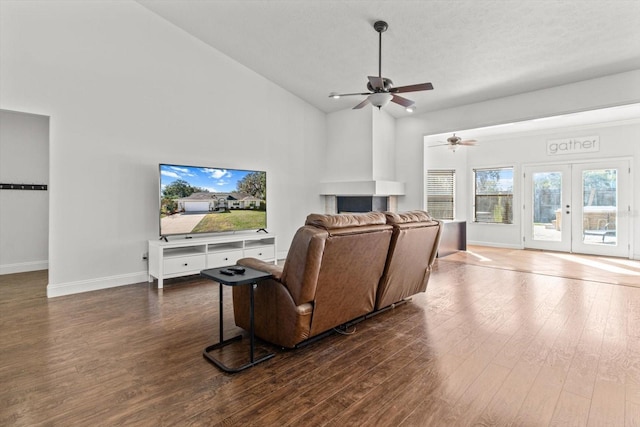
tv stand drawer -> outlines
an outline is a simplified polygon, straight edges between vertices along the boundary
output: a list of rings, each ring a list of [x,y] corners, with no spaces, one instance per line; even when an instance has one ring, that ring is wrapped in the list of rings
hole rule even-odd
[[[263,260],[271,260],[275,258],[275,250],[274,246],[266,246],[262,247],[258,247],[247,249],[245,249],[244,256],[246,257],[255,258]]]
[[[219,252],[209,253],[207,257],[207,268],[211,268],[227,266],[236,264],[237,260],[243,257],[243,251],[240,249],[224,252]]]
[[[164,274],[168,275],[177,273],[181,273],[193,271],[199,271],[206,268],[205,263],[205,254],[171,258],[165,258],[163,266],[164,268]]]

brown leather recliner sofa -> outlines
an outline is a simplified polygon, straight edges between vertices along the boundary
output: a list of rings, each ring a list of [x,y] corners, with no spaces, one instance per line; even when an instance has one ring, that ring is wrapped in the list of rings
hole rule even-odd
[[[252,258],[242,258],[238,264],[270,272],[274,278],[262,281],[254,290],[255,335],[264,340],[285,347],[290,348],[343,324],[368,315],[425,290],[439,241],[441,224],[422,211],[414,211],[401,214],[373,212],[362,214],[340,214],[334,215],[310,214],[293,239],[284,265],[275,265]],[[245,287],[233,287],[233,297],[235,324],[249,330],[249,289]]]

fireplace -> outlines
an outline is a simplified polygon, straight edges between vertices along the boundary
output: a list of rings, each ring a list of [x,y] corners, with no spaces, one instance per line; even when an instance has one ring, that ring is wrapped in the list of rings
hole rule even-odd
[[[380,196],[337,196],[337,213],[369,212],[374,211],[383,212],[388,210],[388,197]]]
[[[364,181],[353,181],[331,182],[321,183],[321,189],[320,194],[324,196],[325,200],[325,213],[330,214],[353,212],[388,211],[397,212],[397,197],[404,194],[404,184],[399,182],[376,180],[366,180]]]
[[[325,213],[329,214],[344,213],[358,213],[374,211],[382,212],[386,211],[397,212],[397,196],[363,196],[325,195]]]

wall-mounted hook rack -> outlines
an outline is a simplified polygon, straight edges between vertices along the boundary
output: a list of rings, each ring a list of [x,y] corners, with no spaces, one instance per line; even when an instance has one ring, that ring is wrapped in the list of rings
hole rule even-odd
[[[45,184],[14,184],[0,183],[0,190],[42,190],[46,191],[48,186]]]

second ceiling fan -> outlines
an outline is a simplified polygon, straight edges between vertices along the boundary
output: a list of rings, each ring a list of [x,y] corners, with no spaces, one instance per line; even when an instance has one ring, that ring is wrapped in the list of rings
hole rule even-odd
[[[458,136],[454,133],[452,136],[447,138],[446,142],[441,142],[437,144],[429,146],[429,148],[441,146],[448,146],[454,153],[459,146],[475,146],[477,143],[477,141],[473,139],[464,140]]]
[[[339,98],[343,96],[368,95],[366,99],[352,109],[358,109],[362,108],[368,104],[372,104],[379,109],[391,102],[410,108],[414,106],[415,102],[396,94],[402,93],[429,90],[433,89],[432,83],[423,83],[405,86],[394,87],[391,79],[382,77],[381,70],[381,53],[382,33],[388,29],[388,24],[384,21],[376,21],[373,26],[375,30],[379,33],[379,59],[378,57],[379,72],[378,76],[368,76],[367,88],[370,92],[340,94],[333,92],[329,95],[332,98]]]

